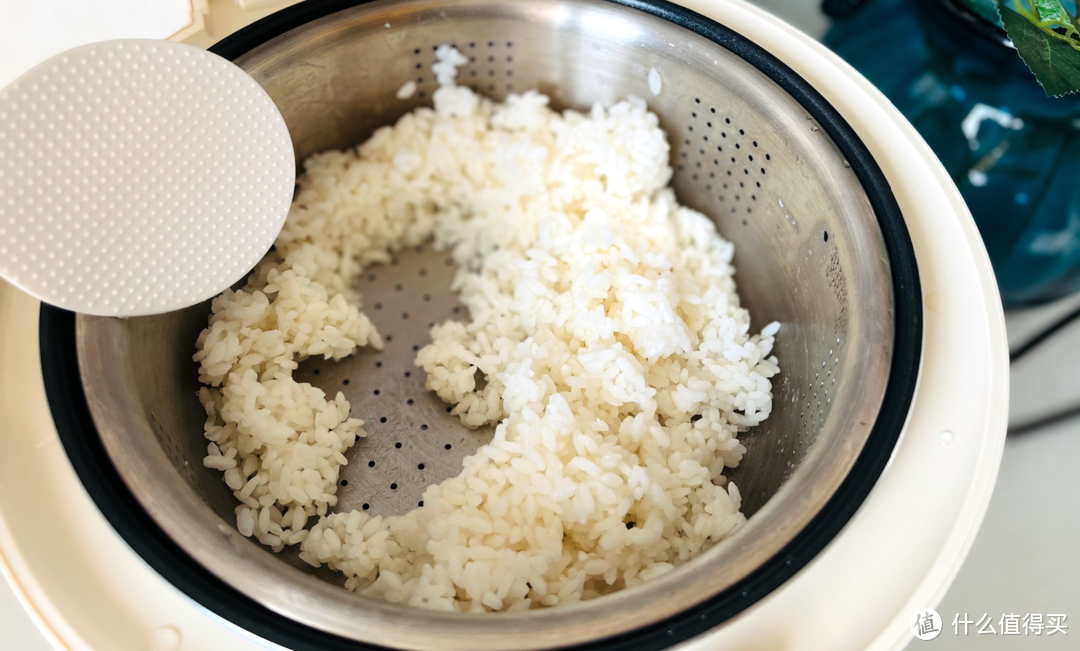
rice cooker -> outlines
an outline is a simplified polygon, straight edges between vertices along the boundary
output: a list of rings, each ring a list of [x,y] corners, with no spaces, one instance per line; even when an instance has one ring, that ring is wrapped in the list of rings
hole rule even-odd
[[[228,488],[200,462],[205,449],[190,357],[208,304],[162,315],[124,319],[77,315],[40,303],[12,286],[0,283],[0,543],[0,568],[33,619],[57,650],[444,649],[896,649],[911,640],[911,615],[940,601],[970,547],[986,509],[1000,460],[1006,427],[1008,356],[1002,310],[990,264],[971,217],[945,171],[911,126],[865,79],[811,38],[741,0],[686,0],[683,5],[637,0],[379,0],[311,0],[296,5],[195,3],[192,24],[173,37],[232,60],[265,88],[287,123],[299,159],[321,150],[351,146],[408,111],[429,103],[435,87],[429,71],[437,45],[452,43],[468,58],[458,81],[495,98],[538,87],[559,107],[579,108],[636,94],[646,99],[672,141],[673,185],[682,202],[706,213],[735,244],[740,291],[755,323],[781,322],[774,416],[745,437],[746,460],[731,474],[745,497],[746,525],[700,557],[642,586],[561,608],[484,616],[422,611],[341,590],[339,576],[307,568],[289,551],[276,555],[237,533]],[[364,294],[425,318],[375,324],[401,342],[383,351],[297,371],[314,385],[358,376],[348,395],[360,411],[382,409],[419,444],[407,450],[378,429],[351,453],[340,500],[392,514],[409,509],[428,480],[408,470],[428,463],[448,477],[482,441],[453,421],[408,371],[428,322],[449,317],[457,307],[445,273],[425,273],[442,259],[422,250],[402,254],[371,277]],[[388,470],[367,472],[371,455],[400,460]],[[376,367],[399,378],[372,392]]]

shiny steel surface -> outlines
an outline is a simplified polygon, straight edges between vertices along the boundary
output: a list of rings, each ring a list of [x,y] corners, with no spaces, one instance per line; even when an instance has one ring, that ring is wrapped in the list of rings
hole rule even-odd
[[[782,372],[774,381],[774,412],[768,421],[741,438],[748,451],[742,466],[729,472],[743,494],[748,523],[729,540],[642,588],[559,609],[484,616],[423,611],[360,597],[338,587],[342,577],[326,570],[314,572],[288,552],[276,556],[235,531],[232,495],[218,473],[201,467],[205,449],[193,344],[208,315],[208,304],[165,315],[123,320],[79,316],[77,330],[81,372],[91,411],[112,460],[142,505],[180,546],[222,579],[280,614],[348,638],[402,649],[533,649],[587,642],[661,620],[734,584],[784,547],[832,496],[860,452],[877,415],[888,377],[893,338],[892,289],[887,254],[866,194],[830,139],[789,95],[752,65],[687,29],[623,6],[590,0],[417,0],[367,4],[297,27],[236,61],[265,88],[285,116],[299,159],[317,151],[356,145],[376,128],[429,101],[435,85],[430,72],[434,46],[451,41],[472,61],[459,72],[459,81],[495,98],[535,87],[551,96],[556,106],[583,109],[633,94],[646,98],[669,135],[679,200],[708,214],[736,247],[739,289],[757,330],[774,319],[783,323],[776,349]],[[370,434],[352,449],[339,491],[342,507],[398,514],[414,507],[424,486],[457,473],[461,458],[485,441],[485,433],[465,430],[423,386],[423,372],[412,365],[415,349],[428,341],[428,324],[463,314],[447,287],[451,270],[440,253],[425,249],[400,252],[394,264],[368,268],[358,281],[367,314],[389,341],[383,353],[364,350],[338,363],[304,362],[296,378],[347,396]],[[663,76],[662,93],[653,97],[646,78],[653,67]],[[396,90],[412,78],[419,90],[407,101],[395,99]]]

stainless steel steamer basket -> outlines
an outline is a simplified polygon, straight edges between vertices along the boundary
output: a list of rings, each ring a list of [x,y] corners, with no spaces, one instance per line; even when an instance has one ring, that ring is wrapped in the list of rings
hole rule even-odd
[[[660,648],[715,626],[780,584],[819,551],[851,515],[884,467],[910,404],[920,354],[921,312],[911,244],[887,185],[862,145],[831,107],[790,70],[744,39],[716,24],[673,5],[574,0],[409,0],[373,2],[305,2],[248,28],[214,48],[249,72],[271,95],[288,124],[299,160],[319,150],[350,147],[429,99],[436,86],[430,70],[436,45],[453,42],[469,59],[458,81],[494,98],[538,87],[560,108],[583,108],[633,95],[645,97],[670,137],[675,188],[682,202],[706,213],[736,245],[739,290],[757,329],[775,319],[783,324],[775,351],[781,362],[771,419],[742,438],[749,452],[731,476],[741,489],[749,522],[734,537],[643,587],[559,609],[484,616],[425,611],[368,599],[340,588],[341,575],[309,568],[291,552],[275,555],[235,531],[233,497],[218,473],[201,467],[205,446],[192,352],[209,311],[207,304],[168,314],[124,320],[70,315],[48,307],[42,313],[42,355],[54,417],[76,470],[106,515],[131,546],[181,589],[234,623],[291,648],[536,649],[582,645]],[[423,373],[411,363],[430,326],[461,311],[448,286],[447,256],[423,247],[399,253],[393,264],[369,268],[358,281],[369,314],[388,340],[385,352],[365,350],[337,363],[306,361],[296,377],[348,397],[370,433],[350,453],[339,489],[340,509],[365,508],[388,515],[414,507],[424,487],[453,474],[490,433],[465,430],[423,386]],[[410,78],[418,87],[411,100],[398,100],[395,92]],[[651,95],[647,76],[654,68],[663,78],[660,95]]]

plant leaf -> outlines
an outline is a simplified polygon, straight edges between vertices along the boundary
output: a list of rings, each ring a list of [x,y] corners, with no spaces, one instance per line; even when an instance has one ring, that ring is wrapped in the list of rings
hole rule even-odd
[[[962,0],[963,4],[970,10],[984,19],[989,21],[998,26],[1002,26],[998,8],[998,0]]]
[[[1042,21],[1051,21],[1058,20],[1065,11],[1059,0],[1032,0],[1038,11],[1038,15]]]
[[[1048,95],[1058,97],[1080,91],[1080,52],[1067,43],[1049,35],[1024,16],[1006,7],[1001,7],[1000,12],[1003,24],[1009,37],[1013,42],[1021,58],[1033,73]]]
[[[1051,37],[1065,42],[1076,49],[1080,49],[1080,33],[1073,17],[1066,9],[1062,0],[1005,0],[1003,7],[1011,8],[1034,24]],[[1028,4],[1033,1],[1034,5]]]

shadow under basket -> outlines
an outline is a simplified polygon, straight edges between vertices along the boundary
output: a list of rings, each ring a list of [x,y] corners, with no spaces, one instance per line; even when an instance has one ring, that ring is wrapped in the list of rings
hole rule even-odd
[[[169,581],[212,611],[242,628],[291,649],[457,649],[664,648],[717,626],[781,585],[829,542],[864,499],[888,460],[910,406],[919,364],[922,323],[916,266],[904,222],[880,170],[848,125],[807,83],[747,39],[697,14],[669,4],[586,0],[412,0],[389,2],[305,2],[262,20],[211,48],[243,68],[265,88],[285,117],[299,161],[318,151],[351,147],[432,98],[434,47],[451,42],[468,58],[457,81],[495,99],[533,88],[550,95],[554,107],[582,109],[634,95],[645,98],[670,139],[675,190],[681,202],[708,215],[736,248],[737,283],[756,330],[774,320],[782,324],[774,352],[780,361],[771,418],[740,438],[748,450],[741,466],[727,473],[739,486],[748,521],[737,533],[691,561],[641,587],[555,609],[481,616],[421,610],[367,598],[341,589],[342,575],[306,566],[290,550],[276,555],[235,531],[234,498],[218,472],[207,469],[193,345],[209,314],[209,303],[167,314],[123,320],[84,316],[42,307],[41,358],[53,416],[72,463],[98,506],[129,545]],[[449,288],[449,256],[424,246],[399,252],[392,264],[369,267],[358,280],[368,314],[387,340],[384,352],[362,349],[340,362],[306,361],[295,377],[348,398],[370,434],[352,448],[338,488],[339,510],[364,509],[384,515],[415,508],[425,487],[460,472],[461,460],[490,438],[492,432],[466,430],[439,399],[424,390],[424,373],[412,364],[432,325],[465,312]],[[418,88],[409,100],[396,99],[397,90],[411,78]],[[662,92],[650,93],[649,70],[662,75]]]

